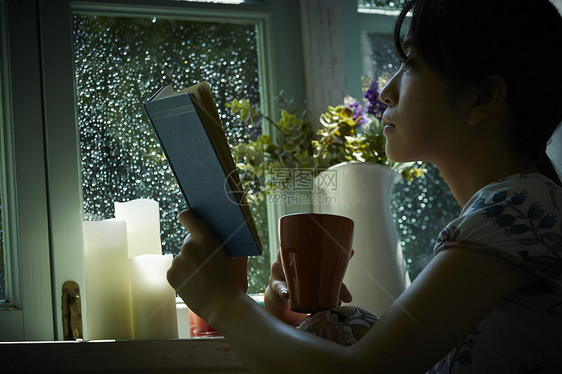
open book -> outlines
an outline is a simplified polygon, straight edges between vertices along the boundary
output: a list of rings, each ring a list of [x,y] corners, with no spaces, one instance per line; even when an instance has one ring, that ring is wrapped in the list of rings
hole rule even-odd
[[[174,91],[171,85],[162,88],[144,104],[145,111],[156,132],[165,154],[189,208],[214,231],[232,257],[258,255],[262,252],[261,245],[254,221],[243,190],[209,85],[205,81],[178,92]]]

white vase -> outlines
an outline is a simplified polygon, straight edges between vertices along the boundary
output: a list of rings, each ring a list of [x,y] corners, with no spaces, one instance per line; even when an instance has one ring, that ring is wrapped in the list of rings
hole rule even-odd
[[[299,189],[291,185],[284,188],[271,191],[267,196],[267,203],[268,207],[267,211],[268,217],[269,232],[274,234],[269,236],[269,242],[270,258],[275,259],[277,251],[279,247],[278,224],[280,217],[287,214],[300,213],[308,213],[312,212],[311,200],[313,177],[311,172],[310,177],[310,187]]]
[[[400,174],[388,168],[374,164],[357,162],[351,162],[335,165],[322,172],[315,179],[313,212],[328,213],[346,216],[352,219],[355,224],[353,247],[355,253],[349,264],[344,281],[353,296],[352,304],[368,309],[377,314],[382,314],[395,299],[409,286],[410,282],[400,243],[396,234],[390,210],[390,197],[394,184],[401,179]]]

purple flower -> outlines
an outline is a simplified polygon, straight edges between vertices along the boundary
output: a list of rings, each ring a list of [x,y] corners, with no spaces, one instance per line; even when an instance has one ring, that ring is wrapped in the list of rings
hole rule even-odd
[[[380,93],[378,84],[376,81],[372,81],[370,88],[366,92],[365,96],[367,108],[367,112],[372,115],[376,118],[380,120],[382,117],[383,113],[387,107],[387,105],[383,103],[379,100]]]
[[[346,105],[352,110],[353,114],[353,119],[356,120],[358,119],[356,118],[360,118],[357,124],[359,126],[363,129],[363,125],[367,123],[368,121],[365,110],[361,104],[356,100],[350,97],[347,97],[344,101],[345,105]]]

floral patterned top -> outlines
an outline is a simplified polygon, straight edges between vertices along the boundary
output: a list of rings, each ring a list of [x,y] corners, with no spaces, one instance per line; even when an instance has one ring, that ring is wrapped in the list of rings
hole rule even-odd
[[[439,235],[434,253],[450,248],[465,248],[484,252],[501,258],[528,270],[544,280],[545,287],[526,287],[511,295],[497,306],[463,341],[432,369],[429,373],[562,373],[562,211],[562,188],[541,174],[522,174],[512,176],[491,184],[478,191],[465,206],[459,217],[448,224]]]

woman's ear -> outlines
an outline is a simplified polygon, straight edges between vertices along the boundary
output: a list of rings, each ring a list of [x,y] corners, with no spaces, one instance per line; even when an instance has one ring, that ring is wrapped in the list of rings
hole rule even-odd
[[[468,123],[471,125],[476,125],[493,115],[498,114],[500,109],[503,109],[507,92],[507,85],[504,79],[497,75],[491,75],[482,79],[478,84],[474,86],[475,91],[473,96],[472,105],[469,112],[468,119]]]

